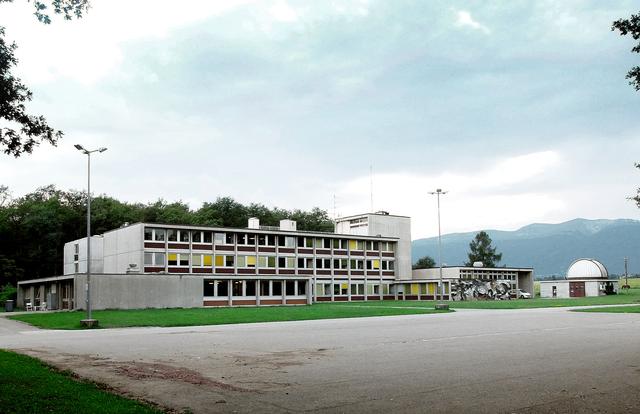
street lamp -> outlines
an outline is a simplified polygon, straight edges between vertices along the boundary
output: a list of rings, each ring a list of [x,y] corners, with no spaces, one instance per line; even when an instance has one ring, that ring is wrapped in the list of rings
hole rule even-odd
[[[90,294],[91,260],[91,231],[90,227],[91,209],[90,175],[91,158],[91,154],[96,152],[101,153],[107,150],[107,148],[103,147],[93,150],[88,150],[79,144],[75,144],[74,147],[87,156],[88,163],[87,168],[88,173],[87,178],[87,263],[86,274],[87,278],[86,283],[86,301],[87,315],[86,319],[81,320],[81,324],[86,327],[93,327],[98,325],[98,321],[93,319],[92,320],[91,298]]]
[[[444,294],[443,273],[442,258],[441,235],[440,207],[440,195],[444,195],[448,192],[443,190],[439,188],[437,190],[429,193],[431,195],[436,195],[437,197],[438,226],[438,250],[439,272],[439,277],[440,299],[441,303],[444,299]],[[442,303],[436,305],[436,309],[445,309],[449,306]]]

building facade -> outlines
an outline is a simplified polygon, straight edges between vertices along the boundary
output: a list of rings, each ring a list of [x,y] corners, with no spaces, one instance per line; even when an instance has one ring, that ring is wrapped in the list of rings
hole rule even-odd
[[[396,282],[411,279],[411,251],[410,218],[381,212],[341,218],[336,223],[336,231],[332,233],[298,231],[295,221],[283,220],[278,227],[260,226],[259,220],[250,218],[248,228],[228,228],[137,223],[119,228],[91,238],[92,304],[95,309],[119,308],[173,307],[303,304],[333,301],[358,301],[396,299],[403,291]],[[19,302],[46,303],[49,309],[81,309],[85,307],[87,258],[85,238],[66,243],[64,250],[64,275],[52,278],[19,282]],[[434,281],[423,282],[426,293],[435,289]]]
[[[617,294],[619,285],[619,281],[615,279],[609,279],[608,272],[605,266],[597,260],[588,258],[582,258],[574,261],[568,268],[565,280],[543,281],[540,282],[540,296],[543,298],[563,298],[584,297],[601,296]]]

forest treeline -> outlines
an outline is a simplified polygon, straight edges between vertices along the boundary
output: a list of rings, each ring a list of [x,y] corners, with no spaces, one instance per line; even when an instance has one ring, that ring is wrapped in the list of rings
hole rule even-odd
[[[10,283],[15,285],[18,280],[62,275],[63,247],[66,242],[86,236],[86,193],[74,190],[63,191],[50,184],[22,197],[12,198],[7,186],[0,186],[0,286]],[[323,231],[333,231],[333,223],[326,211],[317,208],[307,211],[272,208],[256,203],[245,205],[229,197],[219,197],[214,202],[204,202],[201,208],[193,210],[184,202],[170,202],[160,199],[152,203],[127,203],[105,195],[92,197],[92,234],[99,234],[119,227],[125,223],[142,222],[246,228],[249,217],[258,217],[261,225],[277,226],[282,218],[296,220],[298,230]]]

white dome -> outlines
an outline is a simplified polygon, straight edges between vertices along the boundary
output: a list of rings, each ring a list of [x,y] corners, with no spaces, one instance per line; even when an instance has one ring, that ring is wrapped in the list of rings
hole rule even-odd
[[[593,278],[604,279],[608,278],[608,273],[603,264],[596,260],[592,259],[578,259],[571,264],[567,272],[567,279],[582,279]]]

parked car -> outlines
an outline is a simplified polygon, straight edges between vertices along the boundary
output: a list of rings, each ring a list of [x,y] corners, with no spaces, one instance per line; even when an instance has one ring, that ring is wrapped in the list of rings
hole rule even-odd
[[[518,299],[530,299],[532,298],[532,294],[521,289],[516,289],[518,290],[513,290],[511,291],[511,295],[512,297],[516,297]]]

